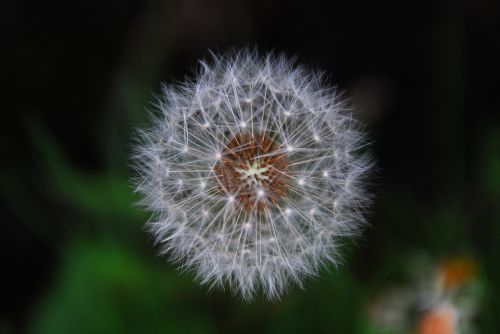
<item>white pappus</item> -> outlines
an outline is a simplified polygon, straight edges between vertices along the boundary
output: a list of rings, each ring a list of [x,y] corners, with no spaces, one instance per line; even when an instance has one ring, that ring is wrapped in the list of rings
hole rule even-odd
[[[293,282],[301,287],[306,276],[315,275],[324,263],[338,263],[340,258],[338,252],[339,238],[356,236],[365,222],[364,212],[371,199],[364,189],[373,161],[363,152],[366,144],[361,125],[354,119],[336,89],[326,86],[321,73],[309,70],[283,55],[263,54],[245,49],[213,57],[208,62],[202,61],[195,77],[182,83],[163,87],[157,102],[151,128],[138,131],[133,160],[138,174],[134,181],[136,190],[142,195],[141,203],[153,213],[148,225],[162,251],[182,268],[192,270],[200,282],[214,286],[228,287],[245,299],[252,299],[256,292],[262,291],[270,298],[279,298]]]

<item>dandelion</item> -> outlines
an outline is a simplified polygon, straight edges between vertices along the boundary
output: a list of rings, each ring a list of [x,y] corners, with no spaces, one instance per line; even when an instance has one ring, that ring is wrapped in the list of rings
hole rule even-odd
[[[365,178],[371,167],[370,159],[362,151],[366,143],[359,123],[355,120],[336,90],[325,85],[321,73],[308,70],[282,55],[260,55],[255,51],[243,50],[212,58],[210,62],[202,61],[196,77],[178,85],[164,86],[156,104],[158,109],[150,129],[139,131],[139,142],[135,148],[134,159],[138,175],[135,181],[137,191],[142,194],[142,202],[153,214],[148,225],[162,251],[183,269],[192,270],[201,283],[229,288],[245,299],[251,299],[257,291],[262,291],[270,298],[279,298],[293,282],[301,287],[306,276],[316,275],[324,263],[339,263],[339,238],[357,235],[364,222],[363,212],[370,201],[365,189]]]

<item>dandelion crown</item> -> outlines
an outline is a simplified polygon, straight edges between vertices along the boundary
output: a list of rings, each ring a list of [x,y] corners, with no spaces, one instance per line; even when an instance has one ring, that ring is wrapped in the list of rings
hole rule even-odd
[[[339,238],[356,236],[364,222],[363,212],[370,200],[364,189],[366,177],[372,161],[360,150],[366,145],[360,124],[354,120],[335,90],[324,84],[320,73],[307,70],[284,56],[260,55],[255,51],[243,50],[213,57],[210,62],[202,62],[195,79],[173,86],[164,86],[156,104],[158,110],[153,116],[152,128],[140,130],[133,158],[137,172],[135,187],[142,195],[142,202],[153,214],[148,226],[164,253],[183,268],[192,270],[200,282],[229,288],[246,299],[251,299],[257,291],[262,291],[270,298],[278,298],[292,282],[300,286],[306,277],[317,273],[323,263],[339,261],[338,248]]]

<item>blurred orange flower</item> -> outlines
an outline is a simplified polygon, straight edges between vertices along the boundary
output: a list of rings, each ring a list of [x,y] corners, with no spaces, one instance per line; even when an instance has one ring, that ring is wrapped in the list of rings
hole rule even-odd
[[[477,269],[477,265],[471,258],[465,257],[456,257],[443,261],[438,268],[438,274],[442,284],[445,289],[452,289],[457,288],[462,286],[473,278],[475,274]]]
[[[454,311],[451,307],[439,307],[439,308],[430,310],[425,313],[420,319],[418,323],[417,330],[417,334],[453,334],[457,333],[455,327],[456,319],[456,315]]]

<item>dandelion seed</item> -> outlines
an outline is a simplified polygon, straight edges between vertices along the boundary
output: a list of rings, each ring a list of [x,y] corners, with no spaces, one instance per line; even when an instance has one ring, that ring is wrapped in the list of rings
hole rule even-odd
[[[245,50],[221,56],[214,56],[210,63],[204,62],[194,80],[175,86],[164,86],[152,127],[140,134],[134,157],[138,176],[135,181],[137,191],[142,194],[142,202],[153,214],[149,227],[165,254],[195,272],[200,282],[211,285],[224,285],[249,300],[260,290],[270,298],[279,298],[292,283],[301,286],[305,278],[316,274],[324,263],[338,263],[338,238],[357,235],[364,222],[364,211],[369,202],[364,180],[371,166],[370,159],[360,151],[365,145],[361,126],[354,120],[335,89],[325,86],[320,73],[309,71],[283,56],[268,55],[262,56],[254,51]]]

